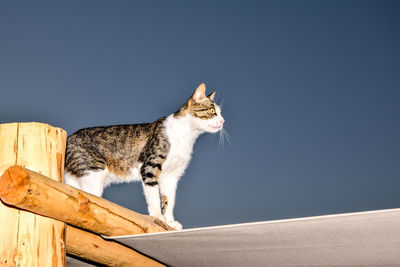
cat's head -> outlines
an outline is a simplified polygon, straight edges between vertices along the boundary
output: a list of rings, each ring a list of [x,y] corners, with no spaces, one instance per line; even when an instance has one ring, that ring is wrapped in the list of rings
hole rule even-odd
[[[225,121],[221,114],[221,109],[214,101],[215,91],[207,96],[205,95],[206,87],[204,83],[201,83],[192,95],[184,105],[173,115],[176,117],[186,117],[189,121],[192,127],[195,129],[206,132],[215,133],[221,130]]]

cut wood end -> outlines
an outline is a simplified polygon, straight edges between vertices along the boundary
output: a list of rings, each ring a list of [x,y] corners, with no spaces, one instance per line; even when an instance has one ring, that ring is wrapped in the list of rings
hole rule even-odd
[[[10,204],[14,204],[20,202],[25,196],[27,194],[29,181],[29,175],[27,171],[23,168],[19,166],[11,166],[4,172],[0,178],[0,197],[3,202]]]

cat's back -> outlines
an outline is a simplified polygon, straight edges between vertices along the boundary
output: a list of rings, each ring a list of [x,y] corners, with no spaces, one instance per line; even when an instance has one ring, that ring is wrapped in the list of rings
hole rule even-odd
[[[99,170],[107,168],[120,169],[120,172],[128,170],[138,158],[148,140],[153,134],[157,122],[153,123],[117,125],[83,128],[74,133],[67,138],[66,156],[65,166],[67,171],[79,177],[83,175],[89,170]]]
[[[151,133],[151,131],[153,124],[151,123],[146,123],[144,124],[127,124],[123,125],[101,126],[85,128],[79,130],[74,133],[67,138],[67,146],[77,146],[97,145],[101,146],[103,145],[112,143],[113,146],[120,144],[127,144],[131,142],[136,142],[142,140],[147,139]]]

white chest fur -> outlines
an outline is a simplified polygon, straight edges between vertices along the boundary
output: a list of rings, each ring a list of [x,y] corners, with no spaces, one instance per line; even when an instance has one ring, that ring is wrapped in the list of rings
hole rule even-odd
[[[194,144],[200,132],[191,128],[187,117],[177,117],[177,118],[172,115],[167,117],[164,123],[166,131],[166,134],[170,143],[170,150],[168,154],[167,158],[163,165],[163,170],[161,174],[162,177],[169,177],[180,178],[185,170],[191,158],[192,153]]]

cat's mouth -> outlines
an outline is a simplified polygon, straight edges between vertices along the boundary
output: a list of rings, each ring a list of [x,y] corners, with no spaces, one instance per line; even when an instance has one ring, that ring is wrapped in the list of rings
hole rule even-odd
[[[218,130],[222,129],[223,125],[223,123],[222,123],[218,125],[217,126],[209,124],[209,126],[213,129]]]

